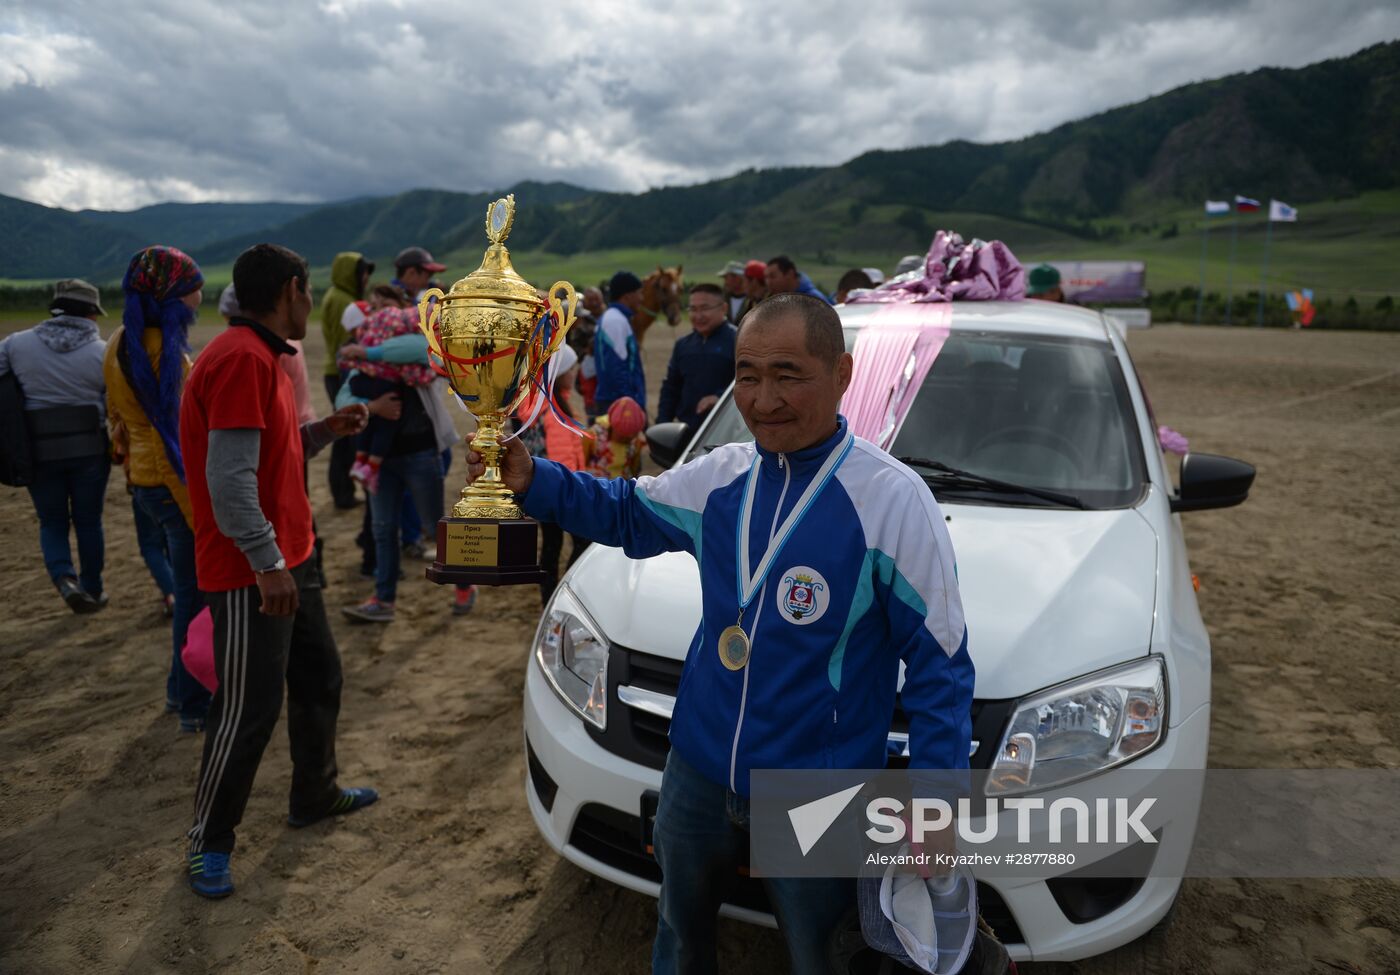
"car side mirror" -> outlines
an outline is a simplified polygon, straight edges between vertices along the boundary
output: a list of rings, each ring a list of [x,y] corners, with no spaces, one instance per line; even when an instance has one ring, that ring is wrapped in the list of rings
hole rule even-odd
[[[1182,459],[1179,497],[1171,499],[1170,506],[1172,512],[1182,512],[1231,507],[1245,502],[1256,473],[1255,468],[1246,462],[1223,456],[1199,453],[1189,453]]]
[[[645,430],[651,459],[660,466],[668,469],[674,465],[689,444],[693,433],[687,424],[679,422],[657,423]]]

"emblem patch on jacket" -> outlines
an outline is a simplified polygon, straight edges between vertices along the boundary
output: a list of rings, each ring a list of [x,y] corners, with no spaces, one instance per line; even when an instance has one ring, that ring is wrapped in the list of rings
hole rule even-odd
[[[806,625],[814,622],[824,614],[829,603],[829,595],[826,581],[818,571],[806,566],[796,566],[782,573],[782,585],[777,588],[777,600],[779,610],[787,621],[799,625]]]

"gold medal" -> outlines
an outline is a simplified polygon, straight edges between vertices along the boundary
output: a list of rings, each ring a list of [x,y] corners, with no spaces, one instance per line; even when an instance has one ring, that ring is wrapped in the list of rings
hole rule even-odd
[[[719,654],[722,664],[731,671],[738,671],[743,669],[749,661],[751,645],[749,638],[740,625],[733,625],[723,630],[719,637],[718,646]]]
[[[831,451],[782,524],[770,532],[767,550],[762,557],[757,568],[750,571],[751,562],[749,548],[751,516],[756,494],[760,460],[756,457],[750,468],[740,506],[737,557],[737,601],[739,610],[736,624],[724,629],[719,636],[718,650],[721,663],[731,671],[742,671],[748,664],[751,653],[751,639],[742,627],[744,612],[753,599],[763,588],[773,562],[800,521],[852,448],[854,437],[848,431],[841,445]]]

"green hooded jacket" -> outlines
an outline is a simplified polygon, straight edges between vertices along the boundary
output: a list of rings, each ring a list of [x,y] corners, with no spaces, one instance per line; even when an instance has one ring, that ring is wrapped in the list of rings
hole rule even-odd
[[[342,317],[347,307],[363,296],[361,286],[361,268],[367,263],[360,252],[341,252],[335,256],[331,269],[331,286],[326,292],[321,305],[322,332],[326,351],[325,376],[338,376],[337,356],[338,350],[348,339],[347,333],[341,323]]]

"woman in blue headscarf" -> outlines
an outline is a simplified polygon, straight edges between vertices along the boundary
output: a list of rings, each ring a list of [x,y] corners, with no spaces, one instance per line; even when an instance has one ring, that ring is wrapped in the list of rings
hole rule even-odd
[[[124,446],[135,503],[161,531],[169,557],[174,591],[172,626],[172,659],[166,687],[166,710],[179,712],[181,732],[202,732],[211,695],[185,669],[181,657],[190,621],[204,605],[197,587],[192,517],[179,441],[180,396],[189,366],[188,333],[202,298],[203,275],[194,260],[174,247],[152,246],[133,255],[123,281],[124,300],[123,325],[109,340],[105,365],[109,416],[118,444]]]

